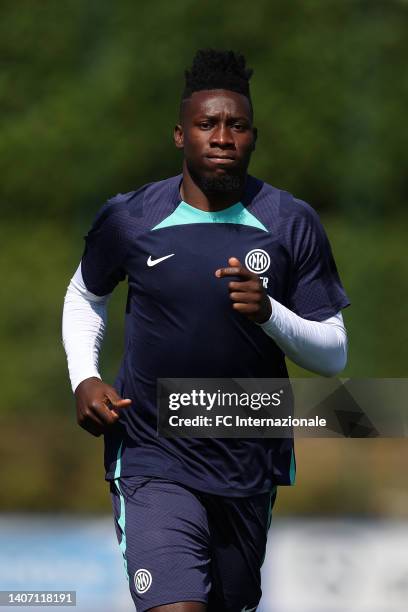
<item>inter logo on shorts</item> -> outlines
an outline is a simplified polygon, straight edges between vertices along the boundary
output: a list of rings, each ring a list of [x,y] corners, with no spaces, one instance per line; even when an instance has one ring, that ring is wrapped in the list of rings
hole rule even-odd
[[[135,586],[137,593],[142,594],[146,592],[150,587],[152,583],[152,575],[148,570],[144,569],[140,569],[135,572],[134,580]]]
[[[245,260],[245,267],[251,271],[260,274],[264,272],[269,268],[270,264],[270,257],[267,252],[261,249],[253,249],[246,255]]]

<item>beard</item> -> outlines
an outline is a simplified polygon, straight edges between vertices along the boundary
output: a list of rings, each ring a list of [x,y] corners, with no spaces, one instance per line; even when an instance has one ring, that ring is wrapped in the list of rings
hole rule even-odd
[[[229,193],[242,190],[245,183],[245,174],[230,174],[226,173],[221,175],[216,175],[210,176],[198,173],[192,168],[189,165],[188,168],[190,175],[201,190],[206,194],[214,194]]]
[[[237,175],[231,175],[225,174],[220,176],[206,177],[201,177],[199,185],[204,193],[225,193],[238,191],[242,189],[244,182],[244,178]]]

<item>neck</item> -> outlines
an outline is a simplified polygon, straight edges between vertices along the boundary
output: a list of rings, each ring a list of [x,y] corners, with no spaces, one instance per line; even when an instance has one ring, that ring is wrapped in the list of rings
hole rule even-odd
[[[190,205],[198,209],[205,211],[217,211],[225,209],[241,200],[244,192],[245,181],[243,181],[243,185],[238,189],[232,191],[222,192],[206,192],[195,182],[190,173],[185,162],[183,163],[183,180],[180,190],[180,194],[183,200]]]

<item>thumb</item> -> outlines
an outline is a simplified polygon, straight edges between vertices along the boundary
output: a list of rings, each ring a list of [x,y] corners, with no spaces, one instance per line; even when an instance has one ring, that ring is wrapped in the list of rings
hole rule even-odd
[[[120,396],[113,392],[112,392],[106,395],[106,403],[108,408],[111,409],[120,409],[128,407],[132,402],[132,400],[127,398],[125,399],[121,398]]]
[[[132,400],[127,398],[128,399],[120,399],[116,400],[113,402],[112,403],[115,408],[124,408],[132,404]]]
[[[234,257],[230,257],[228,261],[229,265],[235,267],[241,267],[241,263],[238,258]]]

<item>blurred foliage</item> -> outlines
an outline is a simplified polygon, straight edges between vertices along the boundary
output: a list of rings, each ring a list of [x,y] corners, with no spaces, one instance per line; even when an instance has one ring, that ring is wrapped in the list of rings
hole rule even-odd
[[[232,48],[242,51],[255,71],[251,89],[260,136],[250,172],[307,200],[321,212],[352,307],[344,313],[350,337],[350,356],[345,376],[407,377],[406,306],[408,299],[406,142],[405,117],[408,90],[407,53],[408,2],[404,0],[264,0],[230,3],[157,0],[149,3],[68,0],[63,3],[2,0],[0,27],[0,190],[2,255],[0,261],[4,297],[0,303],[0,333],[2,349],[1,462],[9,467],[2,479],[3,509],[106,509],[101,444],[77,428],[60,339],[61,306],[65,289],[82,253],[82,239],[98,207],[110,196],[179,172],[181,158],[172,145],[172,128],[177,118],[184,71],[198,47]],[[283,510],[336,511],[341,487],[347,486],[357,512],[384,511],[384,503],[374,504],[366,489],[388,479],[396,490],[397,455],[403,459],[403,444],[367,441],[316,442],[319,453],[308,455],[309,441],[301,441],[301,455],[307,479],[315,472],[320,476],[321,453],[336,476],[329,487],[327,478],[283,494]],[[113,297],[102,365],[106,381],[114,378],[123,345],[123,315],[126,287],[120,286]],[[386,471],[375,479],[366,457],[374,458],[374,448],[381,450]],[[350,458],[346,472],[341,472],[340,449],[351,450],[354,463],[361,466],[358,480]],[[326,491],[324,504],[315,497],[318,488]],[[297,367],[291,366],[292,375],[306,375]]]
[[[260,139],[253,165],[254,173],[303,197],[319,207],[343,212],[358,211],[363,215],[388,214],[405,207],[407,181],[405,169],[406,132],[403,128],[408,91],[407,52],[408,2],[401,0],[307,0],[277,1],[259,0],[249,8],[247,2],[222,3],[181,0],[174,4],[161,0],[141,5],[130,0],[113,3],[106,0],[32,3],[28,0],[14,2],[3,0],[0,28],[1,85],[0,90],[1,125],[0,156],[2,210],[9,218],[27,214],[36,222],[40,206],[42,218],[69,221],[76,212],[93,209],[109,195],[179,171],[179,157],[171,145],[171,129],[176,120],[184,70],[198,46],[230,47],[244,52],[255,71],[252,88]]]

